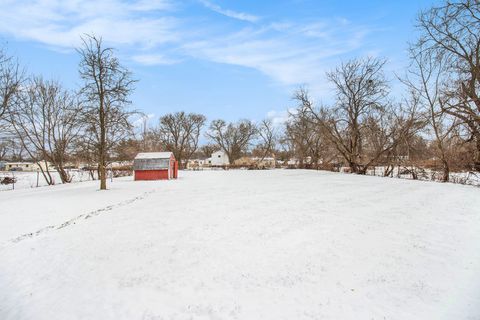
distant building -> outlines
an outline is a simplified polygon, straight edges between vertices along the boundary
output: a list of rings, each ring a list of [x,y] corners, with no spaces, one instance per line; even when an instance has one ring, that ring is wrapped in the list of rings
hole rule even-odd
[[[176,161],[172,152],[150,152],[146,153],[140,153],[135,157],[133,166],[134,168],[134,180],[161,180],[176,179],[178,176],[178,161]]]
[[[291,158],[287,161],[287,165],[290,166],[295,166],[299,164],[299,160],[296,158]]]
[[[230,164],[228,156],[224,151],[223,151],[220,150],[213,153],[212,154],[210,160],[211,161],[210,165],[213,166],[226,166]]]
[[[210,158],[208,159],[190,159],[186,164],[186,169],[193,170],[198,170],[207,167],[209,167],[211,162]]]
[[[9,171],[21,171],[34,172],[41,169],[45,171],[56,171],[56,168],[49,162],[42,161],[38,163],[30,162],[9,162],[5,163],[5,167],[4,170]]]
[[[290,167],[297,167],[301,165],[305,166],[306,165],[314,165],[319,163],[312,163],[312,157],[310,156],[306,156],[308,157],[304,157],[303,160],[295,157],[294,158],[290,158],[287,162],[287,166]]]

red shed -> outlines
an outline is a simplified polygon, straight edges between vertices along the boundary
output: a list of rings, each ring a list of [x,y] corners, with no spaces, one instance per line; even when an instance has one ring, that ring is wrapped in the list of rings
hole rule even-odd
[[[147,153],[140,153],[135,157],[134,162],[134,180],[161,180],[176,179],[178,176],[178,163],[175,158],[172,152],[149,152]]]

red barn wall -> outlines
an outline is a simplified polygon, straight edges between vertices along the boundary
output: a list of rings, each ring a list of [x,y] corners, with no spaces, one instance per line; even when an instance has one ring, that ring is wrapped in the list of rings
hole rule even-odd
[[[136,170],[134,173],[134,180],[165,180],[169,179],[168,172],[168,170],[164,169],[166,170]]]

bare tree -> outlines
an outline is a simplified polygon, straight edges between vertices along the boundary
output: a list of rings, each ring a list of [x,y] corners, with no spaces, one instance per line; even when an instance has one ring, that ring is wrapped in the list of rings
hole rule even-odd
[[[421,35],[418,41],[418,46],[429,52],[438,61],[445,61],[444,72],[449,74],[451,80],[445,90],[445,94],[449,97],[442,106],[443,111],[457,118],[469,129],[470,139],[477,146],[473,161],[475,170],[480,171],[480,2],[476,0],[462,0],[454,2],[448,1],[441,5],[421,13],[418,18],[418,25]]]
[[[388,162],[389,156],[393,155],[396,161],[406,160],[410,162],[410,150],[408,144],[423,126],[423,121],[419,119],[417,110],[418,108],[417,100],[409,99],[403,103],[389,104],[384,108],[373,110],[365,120],[362,127],[363,134],[362,158],[361,173],[366,173],[366,170],[372,166]]]
[[[26,88],[19,93],[17,103],[10,109],[10,123],[19,140],[31,159],[38,163],[43,163],[40,169],[48,184],[54,184],[54,180],[49,171],[48,162],[52,164],[58,172],[63,183],[71,182],[71,178],[65,168],[67,156],[80,133],[82,128],[82,121],[78,115],[81,109],[74,96],[63,89],[58,83],[45,81],[40,78],[34,78],[27,83]]]
[[[9,154],[9,159],[13,161],[17,161],[22,162],[25,158],[25,149],[21,142],[19,140],[15,135],[12,135],[8,137],[6,141]]]
[[[418,98],[421,107],[425,116],[425,120],[428,127],[433,135],[433,141],[435,148],[435,154],[440,160],[442,164],[442,176],[441,181],[445,182],[449,181],[451,156],[449,153],[456,127],[458,126],[458,120],[445,111],[449,97],[443,91],[449,78],[445,76],[445,57],[433,56],[431,51],[425,50],[421,43],[415,46],[411,46],[410,51],[410,55],[412,63],[409,72],[409,76],[403,81]]]
[[[261,156],[258,162],[262,162],[268,155],[272,156],[275,150],[275,147],[278,139],[277,135],[277,131],[273,125],[272,121],[268,119],[264,119],[258,126],[258,136],[260,141],[256,148],[258,150],[261,152]]]
[[[101,190],[106,190],[106,169],[110,152],[115,145],[131,132],[132,126],[129,121],[131,113],[126,110],[126,106],[130,105],[129,96],[133,90],[134,81],[131,77],[131,73],[123,67],[115,56],[112,48],[104,47],[101,39],[93,35],[88,35],[82,38],[83,46],[77,50],[81,57],[79,68],[80,75],[84,82],[81,92],[84,98],[86,107],[85,120],[88,125],[89,141],[88,145],[92,147],[95,152],[99,174]]]
[[[20,69],[19,64],[15,61],[13,57],[7,55],[7,54],[4,50],[0,48],[0,121],[5,118],[7,112],[14,99],[19,89],[24,77],[23,71]]]
[[[297,159],[299,168],[312,167],[312,166],[317,167],[320,159],[322,162],[327,159],[325,144],[326,140],[324,135],[322,133],[322,128],[312,116],[309,110],[303,103],[310,105],[312,104],[306,89],[300,89],[294,93],[294,100],[297,100],[299,104],[296,111],[289,113],[289,118],[285,125],[284,140],[291,148],[291,152]]]
[[[145,143],[146,137],[142,135],[142,140],[138,140],[133,138],[134,137],[127,138],[121,141],[114,147],[115,157],[116,161],[131,161],[135,157],[137,153],[148,150],[149,149],[145,149]]]
[[[246,152],[252,140],[257,135],[257,129],[254,123],[249,120],[242,120],[236,123],[231,123],[227,124],[224,120],[214,120],[210,125],[209,131],[207,132],[207,136],[215,142],[227,155],[231,164],[242,156],[242,154]]]
[[[219,147],[215,144],[205,144],[200,147],[201,155],[202,153],[203,157],[207,158],[211,157],[212,153],[213,153],[219,149]]]
[[[334,108],[315,107],[304,89],[297,91],[295,98],[300,102],[300,108],[307,111],[325,136],[333,143],[336,149],[350,168],[351,172],[365,174],[368,168],[374,165],[400,142],[401,137],[409,135],[416,126],[415,108],[405,109],[400,104],[394,105],[388,100],[389,87],[383,73],[383,68],[385,60],[373,58],[355,59],[341,65],[331,72],[327,73],[328,78],[336,87],[336,102]]]
[[[347,162],[352,172],[361,172],[362,152],[362,130],[363,122],[369,117],[369,113],[374,110],[383,108],[387,105],[388,85],[383,73],[384,60],[378,59],[369,58],[363,59],[352,60],[337,67],[334,71],[327,73],[327,78],[335,85],[336,91],[336,104],[326,122],[329,135],[339,151],[343,156]]]
[[[176,159],[182,168],[184,167],[193,154],[197,151],[198,147],[199,139],[201,132],[206,120],[204,115],[192,113],[187,114],[184,112],[177,112],[172,114],[168,114],[160,118],[159,125],[155,131],[160,140],[167,150],[173,152]]]
[[[2,159],[9,155],[13,156],[12,153],[19,150],[17,148],[13,149],[15,140],[11,135],[11,130],[8,129],[8,120],[9,116],[8,113],[15,101],[19,90],[24,79],[24,73],[20,68],[18,62],[12,57],[8,55],[4,49],[0,48],[0,140]]]
[[[8,142],[4,140],[0,140],[0,161],[6,160],[10,150],[9,149],[9,144]]]

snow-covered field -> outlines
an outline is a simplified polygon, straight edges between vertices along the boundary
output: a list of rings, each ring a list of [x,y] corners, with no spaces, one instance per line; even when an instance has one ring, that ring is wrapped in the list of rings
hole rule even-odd
[[[133,182],[130,178],[116,179],[106,192],[97,191],[97,181],[0,193],[0,319],[356,319],[480,319],[480,189],[476,187],[301,170],[233,171],[182,172],[178,181]]]
[[[12,177],[16,179],[15,188],[16,190],[23,189],[41,187],[47,186],[47,183],[44,178],[40,172],[32,172],[10,171],[0,171],[0,180],[4,177]],[[76,170],[71,170],[70,173],[72,177],[72,182],[80,182],[92,180],[90,175],[88,171]],[[55,184],[61,184],[61,180],[59,175],[56,171],[51,173]],[[8,191],[13,189],[12,184],[4,185],[0,185],[0,191]]]
[[[407,171],[410,170],[414,170],[417,175],[417,179],[423,181],[435,181],[440,182],[442,178],[442,172],[429,169],[416,168],[408,166],[406,167],[395,167],[390,177],[400,178],[405,179],[413,179],[412,174]],[[469,172],[451,172],[449,175],[449,182],[454,183],[467,185],[480,186],[480,173],[471,171]],[[367,175],[383,177],[384,173],[385,167],[375,167],[367,171]],[[341,169],[349,169],[345,167]]]

